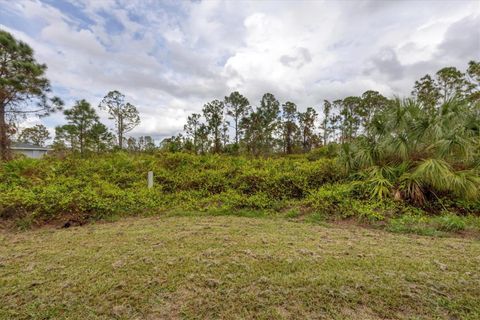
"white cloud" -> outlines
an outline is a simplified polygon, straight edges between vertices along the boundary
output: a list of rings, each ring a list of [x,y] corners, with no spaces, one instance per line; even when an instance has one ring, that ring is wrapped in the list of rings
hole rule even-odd
[[[416,1],[389,2],[383,1],[243,1],[159,2],[107,0],[77,0],[68,7],[27,0],[1,3],[2,15],[0,26],[31,45],[35,49],[38,60],[48,64],[48,76],[56,88],[61,88],[61,95],[69,103],[84,98],[96,105],[109,90],[118,89],[141,110],[142,124],[132,134],[150,134],[158,137],[171,135],[181,130],[188,113],[200,111],[204,103],[215,98],[221,98],[233,90],[240,90],[255,106],[263,93],[272,92],[283,101],[292,99],[301,109],[322,104],[323,99],[334,99],[349,95],[358,95],[368,89],[375,89],[387,95],[408,94],[414,81],[425,73],[432,73],[449,64],[463,69],[469,59],[480,59],[480,4],[476,1],[444,1],[435,3]],[[61,123],[62,117],[57,115],[47,122],[49,126]],[[23,27],[10,21],[23,21]]]

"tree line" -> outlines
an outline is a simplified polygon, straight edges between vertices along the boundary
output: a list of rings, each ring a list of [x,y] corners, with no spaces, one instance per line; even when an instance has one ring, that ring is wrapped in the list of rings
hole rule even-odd
[[[197,154],[214,153],[249,154],[256,156],[280,153],[287,154],[308,152],[316,147],[331,144],[347,144],[367,135],[374,126],[381,126],[378,115],[395,110],[396,99],[387,98],[377,91],[369,90],[358,96],[351,96],[333,101],[325,100],[321,107],[309,107],[302,113],[293,101],[280,102],[272,93],[265,93],[256,107],[243,95],[236,91],[221,99],[212,100],[203,106],[201,113],[194,113],[188,116],[183,133],[164,139],[159,147],[172,152],[181,151],[192,152]],[[83,154],[87,152],[99,152],[116,148],[134,151],[150,151],[156,148],[154,140],[148,136],[137,139],[124,135],[140,124],[139,114],[135,106],[125,100],[125,96],[116,90],[108,93],[99,104],[99,108],[107,111],[115,126],[113,133],[101,122],[95,109],[86,100],[79,100],[71,108],[64,110],[64,103],[57,97],[51,95],[51,85],[45,76],[46,66],[35,61],[32,49],[25,43],[16,39],[7,32],[0,30],[0,157],[6,160],[9,156],[9,144],[16,133],[19,140],[41,145],[50,138],[45,126],[39,125],[16,132],[15,121],[32,113],[41,117],[62,110],[68,123],[55,128],[54,147],[58,150],[69,150]],[[470,60],[467,70],[463,72],[454,67],[443,68],[434,75],[426,75],[414,83],[412,97],[420,106],[418,112],[434,119],[441,106],[454,98],[465,102],[472,108],[478,108],[479,101],[480,63]],[[321,109],[320,117],[316,109]]]
[[[164,140],[161,147],[174,152],[182,150],[201,154],[208,153],[245,153],[255,155],[266,155],[276,153],[290,154],[308,152],[313,148],[331,143],[344,144],[353,141],[358,137],[366,134],[378,119],[377,115],[389,110],[395,110],[396,98],[387,98],[377,91],[369,90],[358,96],[351,96],[333,101],[325,100],[320,108],[322,113],[321,118],[315,107],[308,107],[305,112],[300,112],[295,102],[287,101],[282,104],[271,92],[264,94],[257,108],[253,107],[245,96],[236,91],[220,100],[216,99],[203,105],[202,113],[194,113],[188,116],[183,133]],[[472,105],[480,101],[479,87],[480,71],[480,62],[470,61],[467,69],[464,73],[453,67],[447,67],[440,70],[433,76],[427,74],[415,82],[411,95],[422,107],[418,111],[433,118],[439,107],[454,98],[464,101]],[[231,132],[234,138],[229,138]]]
[[[102,100],[98,107],[108,112],[109,118],[114,121],[115,125],[114,131],[109,130],[105,124],[101,123],[96,110],[84,99],[76,101],[72,107],[62,111],[68,123],[55,128],[55,137],[52,146],[55,151],[68,151],[80,153],[82,155],[88,152],[101,152],[109,150],[113,148],[130,150],[134,151],[149,150],[154,146],[153,138],[148,136],[136,139],[132,137],[127,138],[125,135],[140,123],[140,119],[139,114],[135,106],[125,101],[125,96],[116,90],[108,93]],[[25,128],[19,132],[17,140],[20,142],[25,142],[40,146],[45,146],[46,141],[51,138],[49,132],[44,125],[40,124],[32,127]]]
[[[109,115],[109,119],[113,120],[115,125],[114,134],[100,121],[97,112],[86,100],[78,100],[73,107],[63,112],[68,124],[55,128],[55,139],[52,147],[58,150],[63,150],[67,149],[78,152],[82,154],[89,151],[100,152],[108,150],[113,146],[119,149],[123,149],[126,145],[131,148],[132,142],[130,138],[126,139],[125,134],[129,132],[140,123],[140,119],[138,111],[135,106],[130,103],[125,101],[125,96],[116,90],[110,92],[103,98],[98,107],[102,110],[106,110]],[[152,142],[151,136],[146,143],[142,136],[142,145]]]

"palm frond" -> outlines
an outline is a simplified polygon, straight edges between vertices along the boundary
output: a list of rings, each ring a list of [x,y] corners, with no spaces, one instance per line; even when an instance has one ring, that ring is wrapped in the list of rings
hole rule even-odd
[[[460,171],[462,172],[457,172],[453,175],[451,183],[451,190],[455,193],[461,197],[471,200],[478,200],[480,196],[480,177],[473,171]]]
[[[369,186],[369,191],[372,199],[376,199],[381,200],[386,198],[390,196],[393,184],[389,180],[385,175],[393,172],[393,169],[389,167],[381,167],[375,166],[370,168],[368,172],[369,178],[367,182]]]
[[[424,183],[431,185],[434,188],[441,191],[448,190],[454,174],[452,170],[450,165],[445,161],[440,159],[434,159],[432,158],[424,160],[417,166],[413,172],[413,177]]]
[[[399,183],[398,190],[404,199],[408,200],[422,207],[425,203],[425,197],[423,189],[421,180],[413,174],[406,172],[399,179]]]

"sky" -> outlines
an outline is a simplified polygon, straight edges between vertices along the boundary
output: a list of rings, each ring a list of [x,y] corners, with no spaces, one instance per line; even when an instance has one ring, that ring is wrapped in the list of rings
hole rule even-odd
[[[51,81],[53,93],[64,100],[68,109],[76,100],[85,99],[96,107],[109,90],[119,90],[138,108],[142,123],[131,132],[131,136],[152,135],[157,141],[181,131],[188,115],[200,111],[206,102],[222,98],[234,90],[243,93],[255,107],[265,92],[272,92],[281,102],[294,101],[301,111],[313,106],[320,114],[323,100],[362,94],[366,90],[376,90],[387,96],[405,96],[410,94],[414,81],[428,73],[433,74],[443,67],[454,66],[464,71],[469,60],[480,60],[480,1],[433,1],[228,1],[84,0],[61,1],[57,0],[31,1],[21,0],[0,0],[0,27],[34,48],[37,61],[48,64],[47,76]],[[45,119],[29,118],[22,122],[23,127],[43,122],[53,134],[55,126],[65,124],[63,115],[58,113]],[[113,127],[106,114],[101,112],[103,122]]]

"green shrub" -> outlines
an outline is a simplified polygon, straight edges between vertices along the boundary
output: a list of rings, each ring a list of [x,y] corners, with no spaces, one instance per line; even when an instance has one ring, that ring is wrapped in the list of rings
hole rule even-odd
[[[297,208],[291,208],[285,213],[285,217],[290,219],[297,218],[301,215],[301,211]]]
[[[306,178],[297,172],[287,171],[282,172],[277,172],[273,175],[269,177],[268,183],[268,194],[275,199],[288,199],[293,198],[297,199],[301,198],[305,195],[306,189]]]
[[[351,197],[353,188],[353,183],[347,184],[332,184],[326,185],[316,190],[311,191],[304,201],[304,205],[317,211],[327,215],[337,215],[346,217],[351,214],[353,207],[353,198]]]
[[[469,229],[476,232],[480,232],[480,216],[469,215],[465,217],[464,216],[464,220],[466,225],[466,229]]]
[[[338,145],[331,143],[326,146],[319,147],[312,150],[308,153],[306,154],[306,158],[310,161],[316,161],[322,159],[329,158],[331,159],[336,157],[338,153]]]
[[[292,210],[284,216],[293,218],[302,212],[302,220],[321,221],[326,219],[355,217],[363,220],[372,221],[384,220],[405,211],[404,206],[387,199],[380,201],[373,201],[369,195],[371,184],[360,175],[346,177],[337,161],[328,157],[320,157],[316,161],[304,155],[283,157],[251,159],[243,156],[213,155],[198,156],[184,153],[129,154],[124,152],[119,152],[83,158],[69,157],[62,159],[47,157],[41,160],[20,158],[0,165],[0,219],[17,219],[22,226],[56,220],[73,220],[82,221],[140,214],[154,214],[171,210],[202,211],[263,211],[268,212]],[[441,201],[450,211],[471,214],[478,213],[478,202],[459,202],[447,199]],[[434,229],[460,231],[462,224],[448,216],[436,219]],[[154,171],[154,188],[147,189],[146,177],[148,171]],[[407,221],[393,221],[393,228],[406,228],[411,224]]]
[[[263,170],[248,168],[244,168],[247,169],[243,172],[241,172],[233,183],[233,187],[245,194],[248,195],[254,194],[258,192],[265,192],[267,189],[267,182],[269,179],[267,171]]]
[[[445,212],[440,216],[433,218],[432,221],[438,230],[450,232],[456,232],[464,230],[466,226],[466,224],[463,218],[449,212]]]
[[[422,235],[436,235],[441,234],[444,232],[457,232],[465,230],[468,227],[476,231],[480,231],[480,219],[474,216],[464,217],[456,215],[450,212],[445,212],[438,216],[430,216],[418,209],[414,208],[409,208],[409,212],[390,220],[388,224],[388,228],[390,231],[406,233],[414,233]]]
[[[401,233],[412,233],[431,236],[437,234],[437,230],[433,227],[428,225],[429,220],[426,216],[419,214],[407,214],[400,217],[396,218],[390,220],[387,228],[389,231]]]
[[[328,183],[333,183],[341,180],[345,177],[341,168],[336,160],[332,159],[322,159],[324,160],[307,163],[302,164],[301,174],[304,175],[309,189],[314,189],[319,188],[324,185]]]

